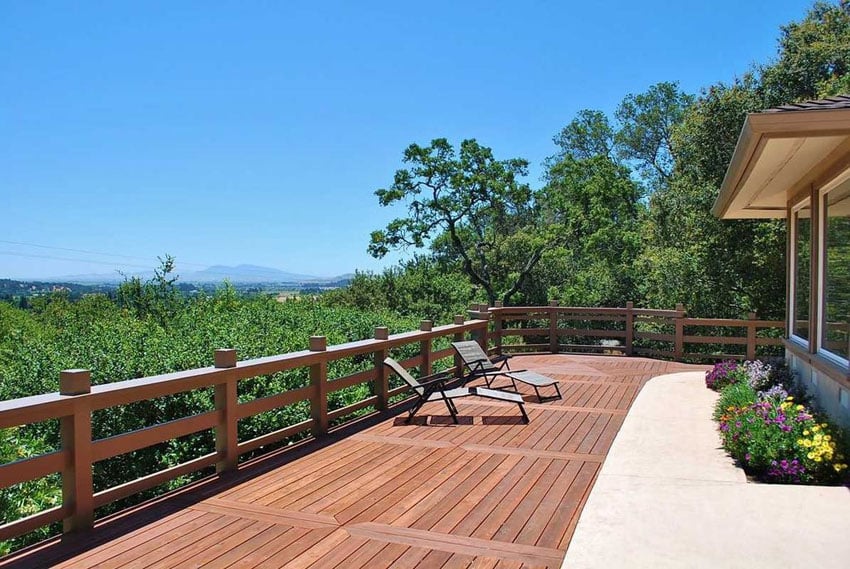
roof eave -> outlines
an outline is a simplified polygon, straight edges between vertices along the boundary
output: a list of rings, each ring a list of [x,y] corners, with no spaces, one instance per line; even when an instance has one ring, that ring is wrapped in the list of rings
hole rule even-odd
[[[743,126],[734,152],[720,189],[719,195],[712,208],[712,214],[721,219],[772,218],[785,217],[779,210],[770,210],[756,209],[745,211],[731,213],[729,209],[741,186],[745,181],[754,161],[758,159],[766,139],[779,138],[800,138],[846,134],[850,134],[850,113],[845,109],[820,109],[779,112],[757,113],[748,114]]]

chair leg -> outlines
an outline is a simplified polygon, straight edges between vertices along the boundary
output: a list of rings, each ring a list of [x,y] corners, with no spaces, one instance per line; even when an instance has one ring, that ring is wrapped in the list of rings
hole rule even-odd
[[[457,416],[457,410],[454,405],[452,401],[443,394],[443,399],[450,413],[455,424],[460,424]]]
[[[528,424],[530,421],[522,403],[518,403],[518,404],[522,418],[523,423]]]

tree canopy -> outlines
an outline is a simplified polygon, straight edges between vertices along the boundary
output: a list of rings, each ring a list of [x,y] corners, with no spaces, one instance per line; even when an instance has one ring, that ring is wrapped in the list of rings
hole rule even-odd
[[[473,284],[481,288],[491,303],[500,297],[507,302],[518,292],[540,259],[544,249],[552,243],[539,232],[535,212],[535,195],[527,184],[520,182],[518,178],[527,174],[528,161],[521,159],[496,160],[491,149],[483,146],[474,140],[463,140],[458,151],[444,138],[437,138],[428,147],[412,144],[404,151],[404,162],[411,166],[396,172],[393,183],[389,188],[376,190],[380,205],[387,206],[400,202],[407,205],[407,216],[394,219],[386,228],[372,232],[369,253],[379,258],[396,248],[430,246],[436,256],[449,263],[456,263]]]

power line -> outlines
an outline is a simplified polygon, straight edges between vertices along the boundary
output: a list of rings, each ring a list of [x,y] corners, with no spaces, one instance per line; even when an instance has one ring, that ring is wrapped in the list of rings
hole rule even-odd
[[[117,271],[123,268],[129,268],[140,269],[148,271],[152,270],[151,265],[145,265],[130,263],[119,263],[101,260],[75,257],[29,253],[25,253],[18,251],[0,251],[0,255],[28,258],[34,258],[64,261],[72,261],[80,263],[94,264],[112,267]],[[46,249],[115,257],[129,259],[148,261],[146,258],[133,256],[98,252],[76,249],[5,240],[0,240],[0,243],[5,243],[37,247]],[[209,265],[196,263],[178,262],[177,267],[188,265],[192,266],[203,267],[205,275],[227,277],[233,273],[227,271],[209,271]],[[281,276],[274,272],[253,271],[250,276],[254,278],[267,278],[271,280],[279,280]],[[319,277],[315,277],[320,280],[324,280]]]
[[[109,253],[80,249],[62,247],[25,242],[0,239],[0,243],[26,246],[52,250],[63,251],[86,254],[96,255],[100,256],[122,258],[150,262],[151,258],[112,253]],[[202,267],[206,267],[210,265],[208,264],[185,262],[181,262],[182,265],[188,265]],[[75,258],[66,260],[79,260]],[[85,261],[88,262],[96,262],[94,261]]]

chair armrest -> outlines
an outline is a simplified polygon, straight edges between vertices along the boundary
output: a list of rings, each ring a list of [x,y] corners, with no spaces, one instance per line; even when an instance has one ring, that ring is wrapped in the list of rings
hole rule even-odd
[[[422,386],[428,386],[439,383],[444,383],[448,380],[454,376],[449,372],[439,372],[421,378],[416,381]]]

